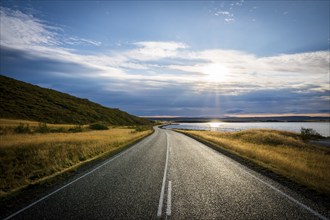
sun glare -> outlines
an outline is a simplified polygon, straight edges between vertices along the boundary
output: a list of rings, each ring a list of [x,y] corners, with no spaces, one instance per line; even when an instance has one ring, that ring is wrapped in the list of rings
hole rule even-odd
[[[214,82],[216,83],[223,82],[225,81],[228,74],[228,70],[224,65],[218,64],[213,63],[213,64],[206,65],[203,69],[203,73],[206,74],[206,80],[210,82]]]
[[[208,124],[210,128],[214,128],[221,127],[219,126],[226,123],[220,122],[209,122]]]
[[[219,128],[225,124],[227,123],[221,122],[210,122],[208,123],[209,127],[209,130],[212,131],[219,131]]]

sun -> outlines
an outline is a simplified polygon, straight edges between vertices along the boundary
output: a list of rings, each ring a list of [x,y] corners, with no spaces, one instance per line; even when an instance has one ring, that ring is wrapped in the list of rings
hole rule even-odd
[[[219,83],[222,82],[226,81],[226,80],[228,73],[228,69],[223,65],[215,63],[214,63],[204,66],[202,71],[205,75],[205,79],[209,82]]]

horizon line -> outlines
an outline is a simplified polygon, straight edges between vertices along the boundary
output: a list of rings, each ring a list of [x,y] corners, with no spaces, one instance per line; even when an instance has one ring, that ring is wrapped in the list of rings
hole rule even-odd
[[[239,118],[249,118],[253,117],[257,118],[268,117],[330,117],[330,113],[312,113],[310,114],[239,114],[233,115],[213,116],[185,116],[167,115],[147,116],[140,116],[138,117],[147,118],[228,118],[232,117]]]

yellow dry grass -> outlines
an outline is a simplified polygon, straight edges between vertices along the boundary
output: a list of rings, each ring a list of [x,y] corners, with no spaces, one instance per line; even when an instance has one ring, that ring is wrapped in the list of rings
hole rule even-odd
[[[283,175],[294,181],[314,189],[322,193],[330,194],[330,148],[314,146],[307,144],[300,139],[299,135],[291,132],[259,129],[260,130],[252,130],[237,132],[229,132],[199,131],[180,131],[186,133],[208,142],[213,145],[245,158],[251,160],[260,165],[271,170],[276,173]]]
[[[31,127],[37,127],[39,126],[39,122],[35,121],[24,120],[10,119],[5,119],[1,118],[0,121],[0,126],[5,127],[15,127],[20,125],[21,124],[29,125]],[[47,122],[47,126],[54,128],[58,128],[61,127],[66,128],[70,128],[76,125],[68,124],[48,124]]]
[[[134,129],[124,128],[117,128],[113,129],[100,131],[92,131],[77,133],[59,133],[37,134],[9,134],[0,136],[0,196],[5,196],[24,187],[41,181],[90,160],[103,155],[109,154],[151,133],[151,130],[138,132]]]

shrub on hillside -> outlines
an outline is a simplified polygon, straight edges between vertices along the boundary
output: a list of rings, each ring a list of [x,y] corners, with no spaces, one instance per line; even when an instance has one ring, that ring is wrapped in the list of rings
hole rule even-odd
[[[94,123],[94,124],[89,125],[89,128],[93,130],[108,130],[109,129],[106,125],[98,123]]]
[[[10,129],[8,127],[0,126],[0,135],[4,135],[9,133],[10,131]]]
[[[46,123],[44,123],[40,122],[38,125],[38,126],[35,130],[35,132],[42,133],[49,133],[50,131],[50,130]]]
[[[82,126],[80,125],[76,125],[76,126],[69,129],[68,131],[71,132],[75,133],[78,132],[82,132],[83,130]]]
[[[21,134],[26,133],[31,133],[31,130],[28,124],[26,124],[20,123],[16,128],[15,126],[14,132],[17,133]]]

